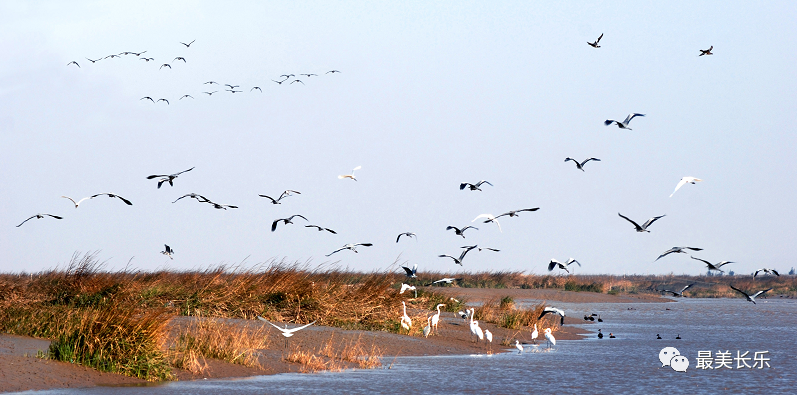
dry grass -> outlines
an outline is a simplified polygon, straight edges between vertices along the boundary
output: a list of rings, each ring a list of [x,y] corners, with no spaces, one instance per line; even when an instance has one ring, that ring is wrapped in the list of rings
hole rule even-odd
[[[372,369],[382,366],[382,352],[373,344],[369,347],[363,344],[362,334],[355,339],[336,341],[333,334],[329,340],[317,349],[312,351],[300,350],[294,347],[283,360],[301,365],[301,372],[338,371],[352,367],[357,367],[363,369]]]

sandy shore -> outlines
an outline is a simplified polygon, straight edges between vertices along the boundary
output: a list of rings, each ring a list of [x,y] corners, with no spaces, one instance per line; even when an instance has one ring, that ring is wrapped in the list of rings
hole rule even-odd
[[[443,313],[438,333],[427,338],[382,332],[352,331],[320,326],[312,326],[298,333],[290,339],[289,348],[315,353],[326,346],[338,351],[353,342],[359,342],[366,350],[377,349],[384,365],[389,366],[394,356],[413,356],[467,354],[499,352],[512,347],[501,346],[502,340],[507,345],[517,339],[524,343],[530,343],[530,332],[503,329],[491,324],[481,324],[483,329],[488,329],[495,335],[492,345],[472,342],[468,323],[452,313]],[[145,381],[116,374],[102,373],[78,365],[35,358],[37,350],[47,350],[50,341],[9,335],[0,335],[0,392],[82,387],[102,385],[144,385]],[[549,290],[438,288],[434,290],[475,303],[510,296],[517,302],[555,301],[583,303],[667,302],[667,299],[654,296],[616,296],[592,293]],[[207,360],[208,368],[205,373],[197,376],[182,370],[175,370],[178,380],[240,377],[301,371],[301,365],[286,362],[282,359],[289,351],[283,347],[283,339],[276,329],[270,328],[266,335],[274,339],[272,347],[263,351],[259,360],[264,369],[251,368],[215,360]],[[567,317],[564,326],[554,333],[558,340],[577,340],[585,331],[571,325],[585,323],[580,317]],[[425,326],[425,322],[414,322],[415,326]],[[250,322],[242,320],[228,320],[245,324]],[[342,367],[355,367],[352,363]]]

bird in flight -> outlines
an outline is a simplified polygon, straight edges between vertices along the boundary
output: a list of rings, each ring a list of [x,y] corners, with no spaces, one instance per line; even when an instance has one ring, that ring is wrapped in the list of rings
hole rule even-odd
[[[551,313],[555,313],[561,317],[561,325],[565,324],[564,323],[564,320],[565,314],[563,310],[556,308],[548,306],[549,307],[545,307],[543,311],[539,317],[538,316],[538,321],[547,314]]]
[[[441,283],[451,284],[455,281],[461,281],[461,278],[442,278],[444,279],[437,280],[423,286],[431,286],[437,284],[443,284]]]
[[[466,246],[460,247],[464,249],[458,258],[448,255],[438,255],[438,257],[448,257],[454,260],[455,263],[463,267],[462,262],[466,254],[470,251],[479,247],[475,245],[473,246]]]
[[[347,178],[357,181],[356,177],[354,176],[354,172],[357,170],[361,169],[361,166],[357,166],[352,170],[351,174],[347,175],[339,175],[338,178],[341,179]]]
[[[72,65],[70,64],[75,64],[76,66],[80,68],[80,66],[76,61],[72,61],[68,63],[67,66]]]
[[[225,84],[225,86],[229,87],[231,89],[229,90],[234,90],[236,88],[240,86],[236,85]]]
[[[322,227],[317,225],[305,225],[305,227],[310,228],[317,228],[318,231],[327,231],[333,234],[337,234],[334,230],[327,228]]]
[[[156,101],[158,102],[163,101],[167,103],[168,106],[170,104],[168,100],[164,98],[161,98]]]
[[[95,60],[91,60],[93,59],[85,58],[88,60],[93,63],[98,62],[96,61],[102,60],[102,58]]]
[[[227,89],[229,90],[225,90],[228,91],[234,94],[235,93],[239,93],[244,91],[238,91],[231,89]]]
[[[63,219],[62,217],[54,215],[49,214],[45,214],[39,213],[28,218],[18,225],[15,227],[19,227],[29,220],[34,218],[39,219],[44,218],[44,216],[48,216],[59,220]]]
[[[411,270],[410,268],[405,266],[401,266],[401,268],[405,270],[405,275],[409,278],[417,278],[416,274],[417,272],[417,264],[414,264]]]
[[[589,158],[579,163],[578,161],[572,158],[568,157],[563,162],[572,161],[576,164],[577,169],[584,171],[583,166],[588,162],[592,160],[593,161],[601,161],[600,159],[596,158]]]
[[[171,68],[170,64],[162,64],[159,69],[162,69],[163,67],[167,67],[171,69],[172,67]]]
[[[702,53],[699,54],[699,56],[709,55],[713,55],[713,53],[711,52],[713,49],[713,44],[709,49],[705,50],[698,50]]]
[[[665,292],[673,294],[673,296],[678,297],[683,297],[683,292],[694,285],[696,284],[694,283],[687,285],[684,287],[679,291],[674,291],[666,289],[660,290],[660,292]]]
[[[287,80],[287,79],[280,81],[272,80],[272,81],[277,83],[281,85],[281,84]]]
[[[150,98],[152,97],[147,96],[145,97],[143,97],[139,100],[143,100],[147,99],[153,102],[154,103],[155,103],[154,99]]]
[[[190,198],[196,199],[198,201],[203,203],[210,202],[210,200],[201,195],[199,195],[195,193],[189,193],[178,198],[174,201],[171,203],[175,203],[180,200],[187,197]]]
[[[735,262],[727,261],[722,261],[718,263],[715,265],[705,260],[698,258],[696,258],[690,255],[691,258],[702,262],[706,264],[709,271],[714,270],[725,273],[724,272],[724,271],[720,269],[723,266],[727,264],[733,263]]]
[[[331,70],[329,71],[325,74],[334,73],[332,74],[336,73],[340,73],[340,71],[336,70]]]
[[[417,236],[415,233],[409,232],[405,232],[403,233],[402,233],[397,236],[396,243],[398,243],[401,236],[406,236],[411,238],[414,236],[417,242]]]
[[[210,96],[213,94],[218,92],[219,91],[215,91],[211,92],[202,92],[209,95]]]
[[[756,304],[755,299],[757,297],[773,289],[771,288],[754,293],[756,294],[751,295],[739,289],[734,287],[730,284],[729,287],[745,296],[746,300],[747,300],[755,304]]]
[[[183,63],[187,63],[185,59],[186,58],[181,57],[177,57],[173,59],[173,61],[177,61],[181,60],[185,62]]]
[[[317,76],[317,74],[300,74],[300,75],[308,77],[308,78],[312,76]]]
[[[778,272],[774,269],[771,269],[763,268],[755,271],[753,275],[754,275],[754,279],[756,277],[759,272],[763,272],[767,274],[773,274],[776,276],[780,276]]]
[[[607,126],[608,126],[612,124],[612,123],[616,123],[620,129],[624,129],[633,130],[627,126],[633,118],[639,116],[645,116],[645,114],[634,113],[630,114],[629,114],[627,118],[622,122],[614,120],[608,119],[603,123]]]
[[[496,224],[501,232],[502,232],[500,224],[497,219],[497,217],[496,217],[491,214],[481,214],[472,220],[472,223],[480,218],[488,218],[483,222],[485,223],[492,222]]]
[[[460,190],[464,190],[467,186],[471,191],[479,190],[477,191],[481,191],[480,186],[486,183],[487,184],[491,186],[494,186],[490,182],[485,180],[481,180],[475,184],[467,183],[465,182],[460,184]]]
[[[641,226],[639,225],[635,222],[627,217],[622,215],[623,214],[618,213],[619,216],[628,221],[632,223],[635,227],[637,232],[649,232],[647,229],[652,223],[667,215],[657,216],[649,219]]]
[[[302,83],[304,86],[304,82],[298,79],[296,79],[292,81],[291,84],[298,82]]]
[[[279,198],[275,200],[269,196],[265,195],[257,195],[259,196],[271,200],[272,204],[281,204],[280,202],[283,198],[291,196],[295,193],[296,194],[301,194],[300,192],[292,190],[285,190],[279,197]]]
[[[570,258],[564,263],[552,258],[548,265],[548,270],[551,271],[556,267],[557,267],[564,270],[569,273],[569,270],[566,268],[573,263],[579,264],[579,268],[581,266],[580,262],[572,258]]]
[[[286,324],[285,328],[281,328],[274,324],[259,316],[257,316],[258,319],[264,322],[268,323],[280,331],[283,336],[287,338],[293,336],[295,332],[303,329],[313,325],[316,321],[310,323],[303,326],[290,329],[288,329]]]
[[[115,58],[119,58],[120,56],[114,54],[110,54],[112,55],[109,55],[102,59]]]
[[[217,82],[213,81],[209,81],[202,84],[213,84],[220,85]]]
[[[256,86],[252,88],[251,87],[250,92],[256,89],[260,91],[262,94],[262,89],[260,87]]]
[[[273,232],[277,229],[277,225],[281,220],[285,225],[289,224],[293,224],[292,219],[296,217],[299,217],[308,221],[304,216],[300,215],[296,214],[298,215],[293,215],[287,218],[274,220],[271,227],[271,231]]]
[[[194,99],[194,97],[188,94],[184,95],[178,100],[182,100],[184,98],[189,97],[193,99]]]
[[[217,209],[221,209],[225,210],[228,208],[236,209],[239,207],[234,205],[221,204],[210,201],[205,202],[213,205],[213,207]]]
[[[599,48],[601,47],[599,44],[599,43],[603,36],[603,32],[594,43],[587,42],[588,44],[589,45],[595,48]]]
[[[63,198],[69,199],[75,206],[75,208],[79,208],[77,207],[84,201],[90,199],[90,197],[87,197],[83,198],[76,202],[75,200],[70,197],[66,196],[60,196]]]
[[[672,253],[688,253],[684,250],[700,251],[704,249],[700,248],[688,247],[682,246],[684,247],[674,247],[666,251],[659,256],[655,261],[656,261]]]
[[[292,74],[288,74],[286,75],[282,75],[279,77],[284,77],[285,79],[286,80],[290,78],[294,77],[296,76]]]
[[[172,255],[174,254],[174,250],[171,249],[168,245],[164,244],[165,249],[161,253],[165,255],[169,256],[170,259],[173,259]]]
[[[458,228],[453,226],[447,226],[446,230],[450,230],[452,229],[454,230],[456,235],[459,235],[465,238],[464,233],[466,230],[472,228],[478,230],[478,228],[471,226],[467,226],[461,229]]]
[[[352,244],[347,244],[340,248],[326,255],[328,257],[337,252],[348,249],[356,253],[359,252],[355,249],[359,246],[362,246],[369,247],[373,245],[372,243],[350,243]]]
[[[146,178],[149,179],[154,179],[152,178],[162,177],[158,182],[157,186],[159,190],[164,182],[168,182],[170,186],[173,186],[173,180],[179,176],[181,174],[185,173],[194,169],[194,167],[191,168],[177,173],[176,173],[168,175],[151,175]]]
[[[121,200],[123,202],[128,205],[132,205],[132,202],[118,195],[110,193],[99,193],[101,194],[96,194],[91,196],[90,199],[92,199],[96,197],[105,195],[111,198],[117,198]]]
[[[189,43],[188,44],[181,42],[179,42],[187,47],[187,48],[191,46],[190,45],[194,43],[197,40],[194,40]]]
[[[697,182],[703,181],[704,180],[693,177],[690,177],[686,176],[688,177],[682,177],[682,178],[678,183],[673,192],[670,196],[671,198],[674,194],[674,193],[684,185],[688,183],[694,184]]]
[[[142,57],[142,58],[139,59],[141,60],[145,60],[147,62],[152,61],[155,59],[153,58]]]
[[[539,207],[536,208],[524,209],[515,210],[507,212],[495,217],[495,218],[499,218],[503,216],[515,217],[520,215],[518,213],[526,211],[531,212],[539,210]],[[488,222],[490,221],[484,221],[486,222],[484,223]]]

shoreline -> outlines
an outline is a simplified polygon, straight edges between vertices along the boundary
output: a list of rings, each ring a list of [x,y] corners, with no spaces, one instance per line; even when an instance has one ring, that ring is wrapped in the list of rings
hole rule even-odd
[[[199,375],[180,369],[173,370],[178,381],[209,379],[218,379],[301,372],[305,366],[283,360],[292,351],[301,351],[319,355],[343,353],[354,344],[381,357],[382,367],[391,365],[391,359],[400,356],[430,356],[499,353],[511,348],[517,338],[523,343],[531,343],[530,328],[515,330],[500,328],[493,324],[481,322],[480,326],[491,331],[494,337],[492,345],[472,341],[468,323],[453,313],[442,313],[438,333],[427,338],[384,332],[376,332],[319,326],[311,326],[290,338],[286,349],[279,331],[269,326],[264,334],[274,343],[270,348],[261,350],[258,360],[263,370],[211,359],[203,360],[207,369]],[[0,333],[0,392],[124,385],[153,385],[147,381],[113,373],[103,373],[79,365],[37,358],[37,350],[46,351],[50,341]],[[433,289],[450,297],[464,298],[472,304],[509,296],[519,303],[538,301],[578,303],[667,303],[669,299],[647,295],[613,295],[540,289],[502,289],[438,287]],[[553,332],[558,340],[580,340],[588,331],[573,324],[591,324],[578,317],[569,317]],[[330,370],[357,368],[357,363],[337,361]],[[250,325],[252,320],[231,320],[227,321],[240,325]],[[186,317],[176,317],[175,326],[190,320]],[[425,322],[414,321],[413,328],[426,326]],[[419,310],[414,312],[423,316],[426,312]]]

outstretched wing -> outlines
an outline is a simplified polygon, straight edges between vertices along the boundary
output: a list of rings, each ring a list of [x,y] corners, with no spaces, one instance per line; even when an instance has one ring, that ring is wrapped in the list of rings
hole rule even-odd
[[[749,298],[750,296],[745,292],[731,285],[729,285],[730,288],[742,294],[746,297]]]
[[[673,192],[670,196],[671,197],[673,196],[676,191],[689,181],[684,178],[682,178],[678,183],[675,188]]]
[[[274,204],[279,204],[277,200],[274,199],[269,196],[265,195],[258,195],[258,196],[269,199]]]
[[[177,176],[186,172],[193,170],[196,167],[192,167],[192,168],[176,173],[171,176]]]
[[[642,226],[643,229],[647,229],[652,223],[661,218],[667,215],[661,215],[663,216],[658,216],[648,219]]]
[[[686,290],[696,284],[694,283],[690,283],[692,284],[689,284],[682,288],[680,292],[681,294]]]
[[[586,159],[582,162],[580,164],[582,167],[588,162],[592,160],[593,161],[601,161],[600,159],[596,158],[589,158],[587,159]]]
[[[633,224],[637,229],[643,229],[637,223],[627,217],[622,215],[623,214],[618,213],[619,216]]]
[[[773,289],[774,288],[770,288],[770,289],[763,290],[758,292],[751,296],[751,298],[755,298]]]
[[[604,34],[602,33],[596,41],[596,44],[599,43],[602,38]]]
[[[645,116],[645,114],[636,113],[632,113],[631,115],[630,113],[623,123],[627,125],[632,119],[638,116]]]
[[[37,215],[34,215],[28,218],[18,225],[15,227],[20,227],[22,225],[26,222],[33,218],[37,217]]]
[[[288,220],[292,220],[295,217],[299,217],[306,220],[306,221],[310,221],[308,220],[303,216],[301,215],[296,214],[298,215],[293,215],[288,218]]]
[[[274,221],[273,222],[271,227],[271,231],[274,232],[276,230],[277,226],[277,224],[281,221],[286,221],[283,219],[278,219]]]

